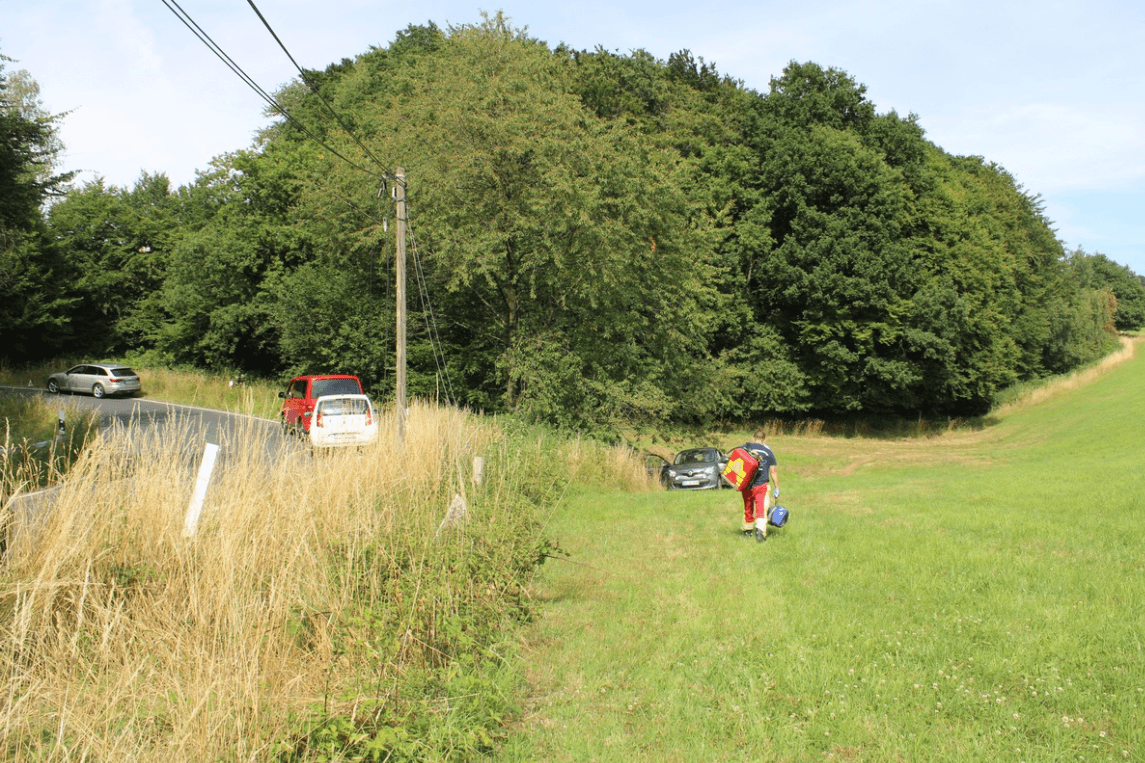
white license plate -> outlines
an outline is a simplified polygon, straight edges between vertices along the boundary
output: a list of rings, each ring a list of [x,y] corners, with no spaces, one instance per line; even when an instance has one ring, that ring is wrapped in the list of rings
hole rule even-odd
[[[697,486],[700,484],[700,480],[685,480],[681,482],[681,486]]]

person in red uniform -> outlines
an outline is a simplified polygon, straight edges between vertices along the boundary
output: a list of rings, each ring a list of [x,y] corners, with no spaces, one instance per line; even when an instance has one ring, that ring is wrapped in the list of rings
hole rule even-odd
[[[777,460],[772,450],[766,443],[767,435],[766,431],[756,430],[753,434],[754,441],[746,443],[742,447],[758,459],[759,465],[750,486],[741,491],[744,507],[743,533],[746,538],[754,536],[758,543],[767,540],[767,522],[771,496],[778,500],[780,493]],[[769,488],[774,490],[769,496]]]

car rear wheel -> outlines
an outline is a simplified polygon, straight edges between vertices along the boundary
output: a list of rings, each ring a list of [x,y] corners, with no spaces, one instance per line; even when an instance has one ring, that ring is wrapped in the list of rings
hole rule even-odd
[[[101,384],[97,383],[92,387],[92,395],[97,399],[105,397],[105,389]]]
[[[59,387],[57,383],[54,379],[48,380],[47,389],[51,394],[58,394],[60,391]]]

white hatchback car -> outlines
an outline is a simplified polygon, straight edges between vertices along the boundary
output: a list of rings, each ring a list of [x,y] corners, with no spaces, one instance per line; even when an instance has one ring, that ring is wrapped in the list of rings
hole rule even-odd
[[[317,399],[311,420],[309,435],[312,445],[319,448],[343,446],[357,446],[366,445],[375,441],[378,435],[378,421],[370,399],[365,395],[355,394],[321,396]]]

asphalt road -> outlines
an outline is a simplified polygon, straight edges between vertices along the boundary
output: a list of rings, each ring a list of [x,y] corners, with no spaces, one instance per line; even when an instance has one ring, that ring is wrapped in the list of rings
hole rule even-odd
[[[177,449],[184,455],[183,465],[193,473],[197,472],[207,443],[220,445],[214,474],[221,474],[235,458],[240,443],[256,443],[263,455],[263,463],[270,468],[293,453],[304,450],[299,442],[282,434],[278,422],[240,414],[150,400],[145,398],[96,398],[84,395],[52,394],[38,388],[0,387],[0,394],[41,395],[50,403],[58,403],[60,411],[75,410],[98,412],[101,432],[123,429],[134,436],[141,434],[178,437]],[[49,489],[17,497],[10,506],[15,516],[27,521],[51,507],[53,492]],[[243,459],[248,469],[252,459]]]
[[[220,444],[234,440],[241,427],[253,425],[267,428],[268,434],[278,431],[277,422],[240,414],[150,400],[143,398],[107,398],[97,399],[89,396],[64,394],[56,395],[45,393],[46,399],[59,401],[62,408],[69,406],[83,410],[94,410],[100,413],[101,428],[124,427],[137,423],[143,426],[164,427],[179,424],[200,432],[205,441]]]
[[[86,395],[62,393],[54,394],[36,388],[0,387],[0,394],[39,395],[49,402],[57,402],[60,409],[92,410],[99,413],[101,429],[129,427],[134,423],[150,427],[183,427],[198,434],[203,441],[219,444],[235,440],[243,427],[266,427],[268,435],[278,430],[277,422],[241,414],[151,400],[144,398],[119,398],[107,397],[99,399]],[[279,442],[268,436],[268,448],[271,455],[277,449]]]

